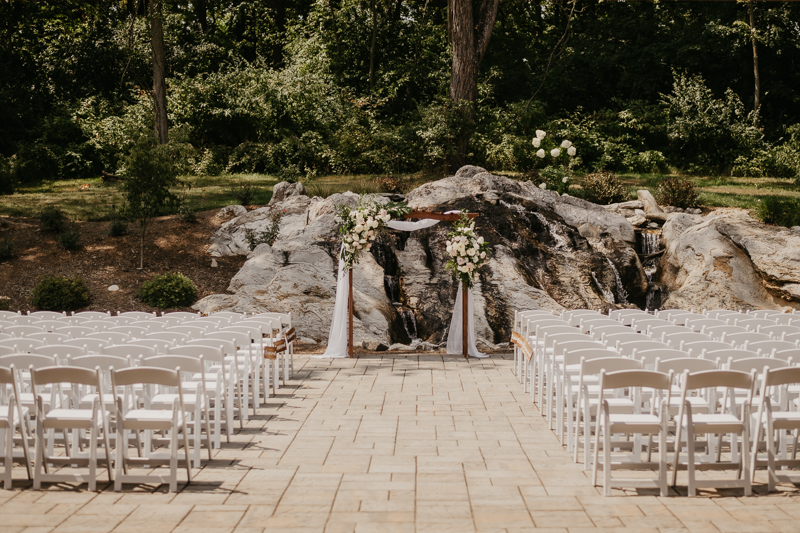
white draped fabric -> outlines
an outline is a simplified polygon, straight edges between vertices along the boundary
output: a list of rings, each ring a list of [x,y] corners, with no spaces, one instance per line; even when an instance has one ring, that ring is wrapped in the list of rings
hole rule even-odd
[[[340,254],[334,312],[326,352],[314,358],[348,358],[348,338],[349,300],[348,273]],[[459,283],[459,288],[449,332],[447,346],[447,354],[462,354],[462,348],[461,287]],[[391,220],[386,225],[391,228],[402,231],[414,231],[429,228],[441,222],[434,219],[423,219],[415,222]],[[469,291],[468,343],[470,356],[477,357],[488,357],[477,350],[475,343],[474,317],[472,312],[473,300],[471,291]],[[461,211],[450,211],[444,214],[457,214]]]
[[[462,329],[463,325],[462,312],[462,299],[463,295],[462,290],[463,284],[459,283],[458,291],[451,320],[447,341],[447,354],[463,355],[462,342]],[[479,358],[486,358],[488,355],[479,351],[476,345],[476,341],[474,319],[474,298],[471,290],[467,288],[468,300],[468,336],[467,340],[469,356]]]

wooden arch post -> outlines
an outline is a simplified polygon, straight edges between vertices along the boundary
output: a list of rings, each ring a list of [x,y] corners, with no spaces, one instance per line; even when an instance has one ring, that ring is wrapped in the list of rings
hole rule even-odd
[[[354,355],[353,330],[353,268],[351,267],[348,273],[348,284],[349,288],[348,303],[348,354],[351,359]],[[452,222],[460,220],[462,213],[454,213],[450,214],[421,211],[411,211],[403,218],[410,219],[429,219]],[[462,354],[468,359],[468,298],[467,288],[462,285]],[[467,218],[474,219],[480,216],[476,213],[466,213]]]

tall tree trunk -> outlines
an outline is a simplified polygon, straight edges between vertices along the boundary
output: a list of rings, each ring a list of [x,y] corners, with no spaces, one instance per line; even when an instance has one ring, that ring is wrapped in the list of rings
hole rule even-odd
[[[275,13],[275,21],[276,27],[280,36],[279,40],[273,45],[272,56],[273,56],[272,61],[275,68],[279,68],[283,66],[284,62],[284,58],[283,54],[286,28],[286,0],[274,0],[273,5]]]
[[[469,142],[473,131],[474,104],[476,99],[479,67],[488,46],[497,14],[499,0],[481,0],[477,16],[473,12],[473,2],[469,0],[448,0],[448,15],[453,55],[451,77],[450,98],[460,118],[459,130],[457,134],[457,151],[454,163],[457,168],[467,163],[467,159]]]
[[[168,140],[166,89],[165,76],[166,72],[162,22],[162,0],[151,0],[151,40],[153,67],[153,90],[154,112],[154,126],[156,138],[160,144],[166,144]]]
[[[372,0],[370,2],[370,6],[372,21],[372,29],[370,53],[369,72],[369,91],[372,92],[374,85],[374,66],[377,30],[377,20],[376,1]]]
[[[753,3],[753,0],[748,1],[750,31],[753,50],[753,62],[755,90],[754,101],[754,111],[758,112],[760,105],[760,81],[758,61],[757,43],[756,38]]]
[[[196,17],[203,33],[203,34],[207,34],[208,29],[208,25],[207,6],[206,0],[194,0],[193,3],[194,8]]]

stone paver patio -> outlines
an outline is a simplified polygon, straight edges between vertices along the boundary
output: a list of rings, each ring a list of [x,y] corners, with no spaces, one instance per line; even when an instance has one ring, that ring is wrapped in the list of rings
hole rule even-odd
[[[315,360],[297,356],[295,376],[228,445],[215,452],[214,461],[196,473],[195,481],[174,495],[163,488],[127,486],[123,493],[114,493],[106,482],[100,494],[66,485],[49,485],[39,493],[17,480],[15,491],[0,491],[0,533],[63,533],[146,532],[150,533],[363,532],[571,532],[741,532],[800,531],[800,490],[789,487],[768,497],[760,485],[752,498],[707,493],[692,500],[678,494],[664,499],[648,493],[615,491],[616,497],[603,498],[579,465],[574,464],[513,376],[510,355],[467,361],[451,356],[423,355],[415,356],[365,356],[351,360]],[[24,478],[24,470],[15,469],[15,480]]]

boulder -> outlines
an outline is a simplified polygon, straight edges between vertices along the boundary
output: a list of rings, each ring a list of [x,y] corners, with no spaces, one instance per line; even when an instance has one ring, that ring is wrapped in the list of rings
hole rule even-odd
[[[660,207],[652,195],[649,190],[638,190],[637,193],[638,200],[642,203],[643,209],[647,215],[652,215],[659,214],[664,212]]]
[[[479,213],[475,228],[495,249],[473,287],[477,338],[487,347],[508,341],[515,309],[544,309],[558,312],[565,308],[609,309],[644,301],[647,283],[634,248],[634,228],[624,217],[589,202],[539,189],[533,184],[490,174],[478,167],[462,168],[456,176],[425,184],[406,195],[410,208],[440,212],[456,209]],[[194,306],[205,313],[226,308],[239,311],[290,311],[299,334],[316,342],[326,342],[332,320],[340,244],[336,215],[338,205],[356,206],[359,196],[348,192],[323,199],[294,194],[223,223],[211,238],[211,255],[247,254],[248,260],[228,285],[232,294],[208,296]],[[446,267],[445,239],[452,226],[444,222],[428,229],[413,232],[387,231],[354,268],[354,341],[366,346],[401,345],[406,349],[438,349],[447,335],[458,285]],[[250,251],[246,232],[263,232],[280,215],[279,233],[272,245],[262,244]],[[387,197],[376,197],[376,201],[387,202]]]
[[[705,218],[685,213],[673,213],[663,228],[662,239],[666,249],[660,264],[660,283],[668,288],[668,295],[661,307],[668,308],[784,309],[788,306],[800,308],[796,287],[800,280],[800,235],[785,228],[768,226],[753,219],[747,211],[738,209],[717,210]]]
[[[306,193],[304,185],[299,182],[292,183],[285,181],[276,184],[273,188],[273,193],[269,203],[269,205],[276,203],[281,202],[287,198],[293,196],[305,195]]]
[[[216,217],[221,219],[237,217],[247,213],[247,209],[241,205],[228,205],[216,213]]]

